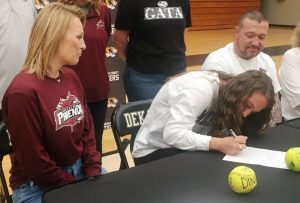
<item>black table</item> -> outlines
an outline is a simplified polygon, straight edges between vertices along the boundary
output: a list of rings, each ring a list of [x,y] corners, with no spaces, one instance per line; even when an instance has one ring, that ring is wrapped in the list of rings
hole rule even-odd
[[[232,192],[228,185],[227,177],[229,173],[235,166],[248,164],[238,163],[223,161],[224,154],[213,152],[199,152],[187,152],[136,167],[126,170],[114,172],[97,178],[82,181],[51,190],[45,193],[43,197],[43,202],[48,203],[61,203],[59,202],[86,203],[103,202],[107,203],[130,202],[139,203],[156,202],[189,203],[193,202],[222,203],[246,202],[257,203],[269,203],[299,202],[300,182],[300,174],[289,170],[273,168],[255,165],[249,165],[256,173],[258,185],[253,191],[247,194],[239,194]],[[296,128],[281,125],[271,129],[264,135],[252,137],[248,139],[248,146],[270,149],[274,150],[285,151],[291,147],[300,146],[300,130]]]
[[[295,128],[300,129],[300,118],[295,118],[297,119],[293,119],[288,121],[283,122],[282,125],[283,125]]]

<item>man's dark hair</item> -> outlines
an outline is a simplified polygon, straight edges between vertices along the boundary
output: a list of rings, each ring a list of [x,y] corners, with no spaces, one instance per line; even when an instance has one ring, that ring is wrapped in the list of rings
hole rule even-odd
[[[259,11],[257,10],[251,10],[253,11],[249,11],[243,14],[242,15],[239,20],[239,27],[242,27],[243,25],[244,20],[247,19],[253,20],[258,22],[260,23],[264,21],[268,22],[267,18]]]

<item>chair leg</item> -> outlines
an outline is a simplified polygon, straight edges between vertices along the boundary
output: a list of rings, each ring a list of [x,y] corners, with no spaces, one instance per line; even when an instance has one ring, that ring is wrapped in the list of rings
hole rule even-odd
[[[0,170],[0,175],[1,185],[3,190],[1,192],[1,202],[2,202],[4,198],[4,202],[11,203],[12,203],[12,200],[10,195],[8,189],[6,182],[5,175],[4,177],[4,172],[2,166],[3,155],[2,157],[1,155],[1,161],[0,159],[1,163]]]
[[[124,152],[121,146],[120,147],[120,151],[119,153],[121,161],[120,164],[120,170],[127,169],[129,168],[129,165],[127,161],[126,155],[125,154],[125,150]]]
[[[121,170],[129,168],[128,165],[127,167],[125,163],[121,161],[120,164],[119,170]]]

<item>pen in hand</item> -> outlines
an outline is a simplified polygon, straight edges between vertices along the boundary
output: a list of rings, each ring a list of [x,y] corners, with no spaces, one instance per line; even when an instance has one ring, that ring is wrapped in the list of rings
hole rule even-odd
[[[242,150],[246,148],[246,140],[243,142],[240,141],[242,140],[238,140],[239,144],[238,142],[239,146],[238,144],[240,150]],[[229,129],[231,135],[235,138],[237,138],[237,134],[231,129]]]
[[[231,129],[229,129],[231,135],[235,138],[237,137],[236,133]]]

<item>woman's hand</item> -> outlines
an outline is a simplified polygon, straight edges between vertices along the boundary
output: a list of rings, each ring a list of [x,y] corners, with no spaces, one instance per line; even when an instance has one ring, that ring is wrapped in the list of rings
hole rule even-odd
[[[232,137],[234,136],[222,138],[212,137],[209,144],[209,149],[219,151],[225,154],[232,155],[234,155],[240,153],[246,146],[247,137],[246,136],[238,135],[240,136]]]

